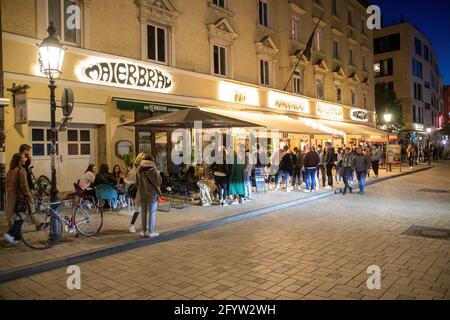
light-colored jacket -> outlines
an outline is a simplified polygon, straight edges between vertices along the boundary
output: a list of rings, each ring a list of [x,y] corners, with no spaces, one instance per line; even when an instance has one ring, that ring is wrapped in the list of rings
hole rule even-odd
[[[28,204],[28,213],[32,213],[32,194],[29,188],[26,170],[21,166],[16,168],[8,171],[6,178],[6,191],[7,195],[6,208],[6,214],[9,225],[12,225],[15,217],[15,207],[18,196],[24,196]]]
[[[94,183],[95,179],[95,174],[89,171],[85,172],[79,181],[79,185],[82,190],[88,190],[92,189],[91,186]]]

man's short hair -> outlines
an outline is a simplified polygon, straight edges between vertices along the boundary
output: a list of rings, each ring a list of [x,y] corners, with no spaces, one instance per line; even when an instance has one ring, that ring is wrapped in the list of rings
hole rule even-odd
[[[33,148],[30,145],[26,144],[22,144],[19,149],[19,153],[24,153],[22,152],[30,150]]]

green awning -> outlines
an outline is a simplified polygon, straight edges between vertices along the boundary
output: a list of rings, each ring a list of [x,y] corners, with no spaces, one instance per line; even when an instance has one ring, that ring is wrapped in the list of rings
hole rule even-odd
[[[184,105],[167,103],[161,102],[149,101],[137,100],[118,98],[115,97],[111,100],[116,101],[117,108],[123,110],[129,110],[141,112],[162,112],[169,113],[179,111],[188,108],[197,108],[194,106]]]

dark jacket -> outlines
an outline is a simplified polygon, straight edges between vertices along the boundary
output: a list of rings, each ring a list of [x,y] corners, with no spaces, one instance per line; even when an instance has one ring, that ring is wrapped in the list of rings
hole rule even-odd
[[[355,157],[351,154],[347,154],[349,155],[344,154],[341,161],[341,166],[344,168],[351,168],[353,169],[355,165],[354,158]]]
[[[101,173],[97,174],[95,178],[94,183],[95,186],[100,185],[106,185],[115,186],[117,185],[117,181],[115,177],[111,173],[107,172],[109,173]]]
[[[9,170],[6,177],[6,191],[7,195],[6,208],[6,214],[9,226],[13,223],[14,218],[16,201],[19,197],[23,197],[27,201],[29,213],[31,213],[32,205],[32,194],[29,187],[26,172],[22,165],[12,170]]]
[[[306,168],[316,168],[318,165],[320,161],[320,159],[318,153],[314,151],[309,151],[305,156],[303,160],[305,169]]]
[[[304,155],[302,151],[299,151],[296,156],[297,160],[295,165],[295,169],[300,171],[301,170],[303,169],[304,161]]]
[[[326,152],[324,158],[324,164],[334,164],[335,158],[334,154],[335,154],[334,148],[328,148]]]
[[[158,200],[161,192],[160,187],[162,183],[162,179],[160,174],[154,162],[147,160],[143,160],[140,165],[137,171],[136,180],[136,185],[138,188],[138,192],[140,203],[144,204],[145,203],[147,204]]]
[[[369,157],[365,155],[361,154],[356,156],[354,159],[354,163],[355,169],[357,172],[365,172],[369,170],[371,165]]]
[[[31,160],[29,159],[28,159],[23,166],[26,172],[28,185],[30,190],[34,189],[34,186],[32,177],[30,168],[31,164]]]
[[[294,161],[291,153],[289,151],[281,160],[279,168],[279,170],[290,173],[292,176],[294,169]]]

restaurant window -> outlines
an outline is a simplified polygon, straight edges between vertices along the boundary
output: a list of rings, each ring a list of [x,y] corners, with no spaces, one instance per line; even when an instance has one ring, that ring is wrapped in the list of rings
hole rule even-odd
[[[270,86],[269,61],[264,60],[260,60],[260,83],[263,85]]]
[[[291,39],[293,39],[299,41],[300,39],[300,18],[296,16],[292,16],[291,21]]]
[[[259,0],[259,24],[263,26],[268,27],[269,26],[268,21],[268,4],[267,0]]]
[[[167,29],[157,26],[149,24],[147,27],[147,58],[154,62],[166,64],[167,62],[167,46],[168,40],[167,33]]]
[[[68,145],[67,143],[68,153],[69,156],[74,155],[91,155],[91,138],[89,130],[82,130],[68,129],[67,132],[67,137]]]
[[[316,94],[316,98],[319,99],[323,100],[324,98],[324,90],[323,81],[321,79],[317,79],[315,80]]]
[[[226,67],[227,61],[226,52],[226,48],[217,45],[213,45],[213,62],[214,74],[222,76],[226,76],[227,74],[227,65]]]
[[[293,81],[293,92],[297,94],[302,94],[302,81],[301,77],[300,72],[296,71],[294,72]]]
[[[72,44],[79,44],[80,32],[76,25],[77,19],[77,14],[81,14],[80,5],[79,1],[71,0],[48,0],[48,26],[52,22],[54,26],[61,41]],[[81,21],[79,18],[78,21],[81,25]]]

